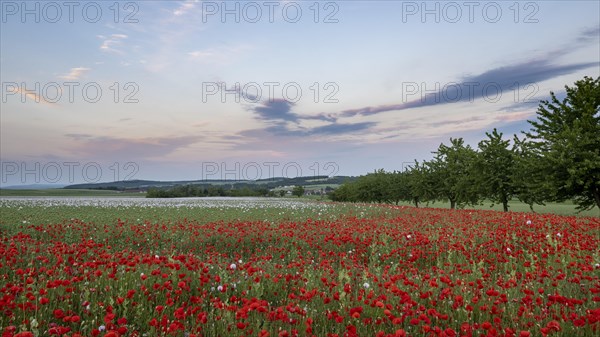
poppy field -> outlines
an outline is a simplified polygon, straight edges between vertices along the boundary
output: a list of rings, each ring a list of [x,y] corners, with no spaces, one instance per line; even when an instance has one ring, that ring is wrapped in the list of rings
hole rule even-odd
[[[177,200],[55,199],[0,199],[0,324],[2,336],[260,336],[597,336],[600,332],[600,218],[475,210],[455,210],[399,206],[240,199],[222,200],[178,199]]]

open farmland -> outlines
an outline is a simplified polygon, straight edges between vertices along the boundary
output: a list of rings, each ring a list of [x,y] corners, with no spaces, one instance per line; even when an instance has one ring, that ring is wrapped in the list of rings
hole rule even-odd
[[[594,336],[600,328],[600,222],[599,218],[467,210],[425,209],[386,206],[335,204],[275,199],[130,199],[25,198],[0,200],[0,304],[3,335],[36,336],[453,336],[513,336]]]

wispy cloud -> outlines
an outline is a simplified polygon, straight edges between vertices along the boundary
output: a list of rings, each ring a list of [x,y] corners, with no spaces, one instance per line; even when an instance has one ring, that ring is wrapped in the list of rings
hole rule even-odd
[[[72,81],[77,80],[86,72],[90,70],[90,68],[81,67],[77,67],[75,68],[71,68],[70,72],[64,75],[60,76],[61,79],[63,79]]]
[[[99,158],[118,158],[134,160],[160,158],[172,153],[180,149],[185,148],[202,140],[203,136],[184,136],[162,137],[130,138],[119,138],[104,136],[93,136],[85,134],[72,134],[65,134],[65,136],[77,141],[74,148],[75,155],[85,158],[101,157]]]
[[[188,0],[183,2],[180,6],[173,11],[173,15],[177,16],[181,16],[184,15],[191,10],[193,10],[198,2],[198,0]]]
[[[122,45],[123,41],[129,37],[124,34],[112,34],[108,36],[99,35],[98,38],[102,40],[102,43],[99,49],[105,52],[110,52],[119,54],[123,54],[123,50],[117,48]]]
[[[600,40],[600,25],[596,26],[587,28],[583,30],[582,31],[577,41],[585,43],[594,40]]]
[[[236,46],[228,46],[214,47],[202,49],[195,50],[187,53],[190,58],[196,62],[216,64],[224,65],[225,64],[229,64],[238,60],[246,53],[253,49],[253,47],[246,45],[238,45]]]
[[[527,110],[531,110],[538,107],[540,101],[546,100],[550,101],[552,98],[550,95],[546,94],[544,95],[536,97],[535,101],[526,101],[516,102],[507,106],[503,107],[500,111],[509,112],[513,112]],[[556,97],[560,100],[566,96],[564,89],[563,91],[555,93]]]
[[[515,112],[507,113],[499,115],[496,119],[499,122],[514,122],[527,120],[527,119],[532,117],[535,113],[536,112],[526,111],[519,111]]]
[[[267,127],[264,130],[276,136],[289,137],[320,136],[332,136],[354,134],[368,130],[377,124],[373,122],[360,122],[356,123],[331,123],[326,125],[315,127],[307,127],[293,128],[289,125],[283,123]]]
[[[580,70],[599,66],[600,62],[591,62],[561,65],[553,65],[550,59],[533,60],[517,64],[496,68],[474,76],[469,76],[452,83],[437,84],[443,88],[432,94],[425,95],[416,91],[410,96],[421,96],[418,98],[396,104],[375,106],[370,106],[342,111],[340,115],[344,117],[350,117],[360,115],[365,116],[392,111],[397,111],[416,108],[460,102],[474,101],[489,96],[493,97],[498,92],[503,93],[515,91],[515,85],[523,86],[532,85],[560,76],[573,73]],[[411,90],[419,87],[421,83],[410,83]],[[433,87],[433,83],[425,87]]]
[[[491,69],[477,75],[464,76],[451,83],[425,83],[427,89],[438,86],[443,88],[434,93],[424,94],[419,91],[411,94],[410,98],[419,97],[409,100],[407,94],[404,101],[394,104],[370,106],[342,111],[337,115],[343,117],[364,116],[373,115],[385,112],[402,110],[460,102],[465,102],[479,100],[489,95],[494,96],[494,91],[502,93],[513,92],[517,86],[537,85],[544,81],[593,67],[600,67],[600,62],[596,60],[567,64],[557,64],[556,59],[586,45],[593,40],[597,40],[600,36],[600,26],[595,26],[581,31],[575,39],[554,50],[550,51],[543,57]],[[405,83],[406,89],[410,85],[410,89],[418,88],[422,83]],[[531,101],[539,102],[537,97],[529,97]],[[484,88],[491,89],[488,94]],[[518,107],[524,106],[521,102]],[[524,103],[533,106],[536,106],[530,103]]]
[[[89,139],[93,138],[93,136],[89,134],[77,133],[68,133],[70,134],[65,134],[65,136],[73,139],[78,141],[82,140]]]
[[[305,133],[304,131],[303,134],[308,135],[336,135],[354,133],[365,131],[375,126],[377,124],[374,122],[359,122],[355,123],[332,123],[325,125],[308,129]]]

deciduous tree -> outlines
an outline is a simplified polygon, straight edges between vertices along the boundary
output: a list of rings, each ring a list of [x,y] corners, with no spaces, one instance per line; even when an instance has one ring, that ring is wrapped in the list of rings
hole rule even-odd
[[[537,119],[529,122],[532,129],[524,134],[533,141],[532,146],[537,157],[538,171],[543,172],[547,181],[553,188],[551,198],[555,201],[562,201],[568,199],[574,199],[580,209],[589,209],[595,206],[600,207],[600,77],[596,78],[587,77],[574,83],[573,87],[565,86],[567,96],[561,101],[551,92],[551,101],[542,101],[537,110]]]

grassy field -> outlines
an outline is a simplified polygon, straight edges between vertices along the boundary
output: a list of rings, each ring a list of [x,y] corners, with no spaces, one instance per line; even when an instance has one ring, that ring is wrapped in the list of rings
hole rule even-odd
[[[577,210],[577,206],[570,202],[554,203],[556,202],[549,202],[544,205],[534,205],[532,211],[528,204],[523,203],[517,200],[514,200],[509,203],[509,212],[539,213],[542,214],[553,214],[570,216],[599,217],[600,215],[600,210],[597,208],[583,211]],[[492,206],[491,202],[486,202],[475,206],[467,206],[463,209],[482,210],[487,210],[502,211],[502,204],[496,204]],[[421,203],[418,207],[425,208],[433,208],[450,209],[450,202],[437,201],[435,202]],[[306,196],[300,199],[306,200],[319,201],[327,201],[327,197],[316,195],[311,196]],[[403,206],[414,207],[414,204],[407,202],[401,202],[397,205]]]
[[[260,221],[304,221],[308,219],[323,220],[334,220],[342,216],[348,216],[367,217],[385,215],[398,214],[398,210],[367,205],[322,203],[312,200],[293,198],[279,198],[275,199],[257,198],[246,198],[250,201],[245,202],[243,198],[222,198],[219,204],[209,198],[201,198],[189,199],[183,204],[176,199],[140,199],[131,202],[114,198],[108,202],[101,204],[93,204],[81,202],[76,199],[71,203],[61,202],[57,203],[40,201],[39,203],[13,203],[8,199],[0,200],[0,208],[2,212],[0,219],[0,225],[9,226],[14,224],[31,223],[58,223],[71,218],[98,223],[111,223],[118,219],[135,222],[140,220],[156,222],[174,222],[186,219],[203,222]],[[194,206],[196,201],[211,207]]]
[[[145,197],[145,193],[126,193],[114,191],[96,190],[62,189],[17,190],[12,190],[0,189],[0,197],[76,197],[110,197],[141,198]],[[534,205],[533,210],[536,213],[549,213],[561,215],[594,216],[600,216],[600,212],[597,208],[580,212],[572,202],[554,203],[550,202],[545,205]],[[512,200],[509,205],[511,212],[531,212],[530,206],[517,200]],[[491,202],[485,202],[480,205],[474,206],[468,206],[464,209],[492,210],[501,211],[503,207],[498,204],[491,206]],[[422,203],[419,207],[434,208],[449,208],[449,203],[437,201],[436,202]],[[299,198],[300,200],[323,201],[328,201],[325,196],[316,195]],[[310,189],[318,189],[333,185],[325,185],[313,185],[306,187]],[[400,202],[399,205],[410,206],[414,206],[409,202]],[[296,197],[287,196],[285,199],[297,200]]]
[[[140,198],[145,197],[145,193],[124,193],[115,191],[95,190],[63,189],[16,190],[12,190],[0,189],[0,197],[54,197],[109,197]],[[572,202],[555,203],[550,202],[545,205],[534,205],[533,210],[536,213],[549,213],[561,215],[594,216],[600,216],[600,212],[597,208],[580,212]],[[514,200],[509,203],[510,211],[515,212],[531,212],[530,206],[517,200]],[[465,209],[491,210],[502,211],[502,206],[498,204],[491,206],[491,202],[485,202],[474,207],[468,205]],[[437,202],[421,203],[419,207],[434,208],[449,208],[450,204],[447,202],[435,201]],[[299,198],[300,200],[323,201],[327,201],[326,196],[315,195]],[[318,189],[333,185],[322,184],[324,185],[313,185],[306,187],[310,189]],[[409,202],[400,202],[399,205],[410,206],[414,206]],[[286,196],[285,199],[298,200],[296,197]]]
[[[534,205],[532,210],[536,213],[548,213],[562,215],[593,216],[600,217],[600,210],[596,208],[584,211],[578,211],[572,202],[557,203],[549,202],[544,205]],[[509,203],[509,212],[531,212],[529,205],[516,200],[514,200]],[[502,204],[496,204],[492,206],[490,202],[485,202],[479,205],[473,207],[468,205],[465,209],[489,210],[502,211]],[[445,202],[435,201],[437,202],[423,203],[419,207],[446,208],[450,208],[450,202]],[[414,206],[411,203],[403,202],[400,205]]]

